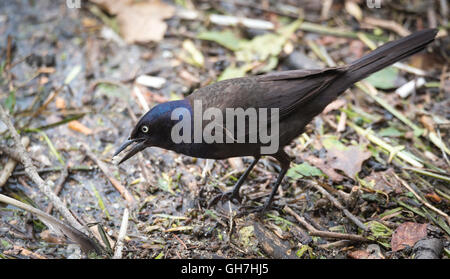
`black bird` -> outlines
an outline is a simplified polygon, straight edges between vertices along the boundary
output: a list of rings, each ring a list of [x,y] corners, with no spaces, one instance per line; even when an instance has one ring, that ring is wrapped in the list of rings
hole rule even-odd
[[[199,158],[220,159],[243,156],[253,156],[254,160],[237,182],[231,192],[224,193],[221,197],[239,199],[239,189],[262,155],[261,147],[268,144],[258,139],[257,142],[250,142],[248,136],[252,133],[246,125],[245,129],[246,139],[244,143],[240,142],[223,143],[217,142],[208,143],[204,141],[195,143],[184,142],[178,143],[172,139],[172,129],[183,117],[172,119],[172,112],[179,107],[190,113],[192,125],[196,126],[193,115],[198,108],[194,106],[194,101],[201,101],[203,112],[208,108],[217,108],[226,116],[228,108],[241,108],[245,110],[249,108],[257,108],[279,109],[279,132],[276,136],[279,144],[278,148],[271,156],[278,160],[281,170],[269,196],[262,208],[262,213],[268,208],[279,186],[289,167],[291,161],[288,155],[284,152],[283,147],[287,145],[294,139],[303,133],[305,126],[329,104],[353,84],[369,75],[422,50],[433,41],[438,29],[426,29],[397,40],[389,42],[348,65],[318,70],[297,70],[277,72],[264,75],[231,79],[215,83],[197,90],[183,100],[164,103],[155,106],[142,117],[132,131],[130,136],[116,152],[114,157],[131,144],[136,143],[131,149],[121,160],[119,164],[123,162],[147,147],[154,146],[170,150],[190,156]],[[221,126],[225,132],[225,137],[231,133],[236,135],[236,128],[230,132],[227,127]],[[201,124],[202,130],[210,121],[202,120]],[[194,130],[189,137],[194,138]],[[238,124],[236,118],[233,124]],[[246,123],[251,120],[245,119]],[[257,133],[261,132],[259,127]],[[218,200],[217,196],[214,201]]]

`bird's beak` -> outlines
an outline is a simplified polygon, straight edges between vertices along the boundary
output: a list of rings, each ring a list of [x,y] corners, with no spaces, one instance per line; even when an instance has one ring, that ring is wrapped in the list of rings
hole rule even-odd
[[[137,153],[143,150],[148,146],[145,140],[143,139],[128,139],[117,149],[113,156],[114,157],[116,156],[126,148],[130,145],[135,142],[139,142],[137,144],[133,146],[129,152],[120,160],[118,164],[120,164],[127,160],[133,156]]]

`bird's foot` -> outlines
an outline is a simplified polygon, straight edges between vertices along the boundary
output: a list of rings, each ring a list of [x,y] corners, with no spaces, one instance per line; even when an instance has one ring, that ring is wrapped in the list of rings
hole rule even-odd
[[[257,217],[262,218],[268,210],[270,207],[270,205],[267,205],[265,204],[261,206],[243,206],[239,208],[239,213],[235,216],[238,217],[242,217],[250,214],[255,213]]]
[[[220,201],[228,201],[226,200],[232,201],[230,202],[236,201],[240,204],[242,200],[238,192],[232,191],[228,191],[221,194],[217,195],[209,202],[208,207],[209,208],[210,208],[215,205]]]
[[[248,214],[255,213],[259,216],[257,217],[263,217],[266,212],[268,208],[264,206],[256,206],[258,207],[253,207],[249,209],[248,209],[246,213]]]

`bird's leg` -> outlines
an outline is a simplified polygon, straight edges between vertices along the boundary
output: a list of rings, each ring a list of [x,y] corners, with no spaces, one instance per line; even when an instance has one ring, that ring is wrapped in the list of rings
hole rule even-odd
[[[239,190],[245,180],[253,168],[255,167],[258,162],[261,156],[256,156],[251,164],[241,176],[234,186],[232,190],[216,196],[212,200],[209,204],[208,207],[210,207],[216,204],[219,200],[228,199],[232,201],[233,201],[234,198],[240,202]]]
[[[265,202],[263,206],[255,209],[251,210],[251,212],[259,212],[260,215],[263,215],[265,212],[270,206],[280,184],[281,184],[282,180],[287,172],[289,168],[291,160],[287,154],[282,150],[272,156],[280,162],[281,169],[278,176],[276,181],[272,189],[271,193],[269,197]]]

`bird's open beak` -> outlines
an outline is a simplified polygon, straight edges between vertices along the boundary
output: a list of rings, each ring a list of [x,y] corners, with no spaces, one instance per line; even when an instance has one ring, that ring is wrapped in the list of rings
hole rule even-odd
[[[127,154],[120,160],[118,164],[120,164],[127,160],[133,156],[137,153],[143,150],[148,146],[145,140],[143,139],[128,139],[117,149],[113,156],[114,157],[116,156],[126,148],[130,145],[135,142],[139,142],[137,144],[133,146]]]

